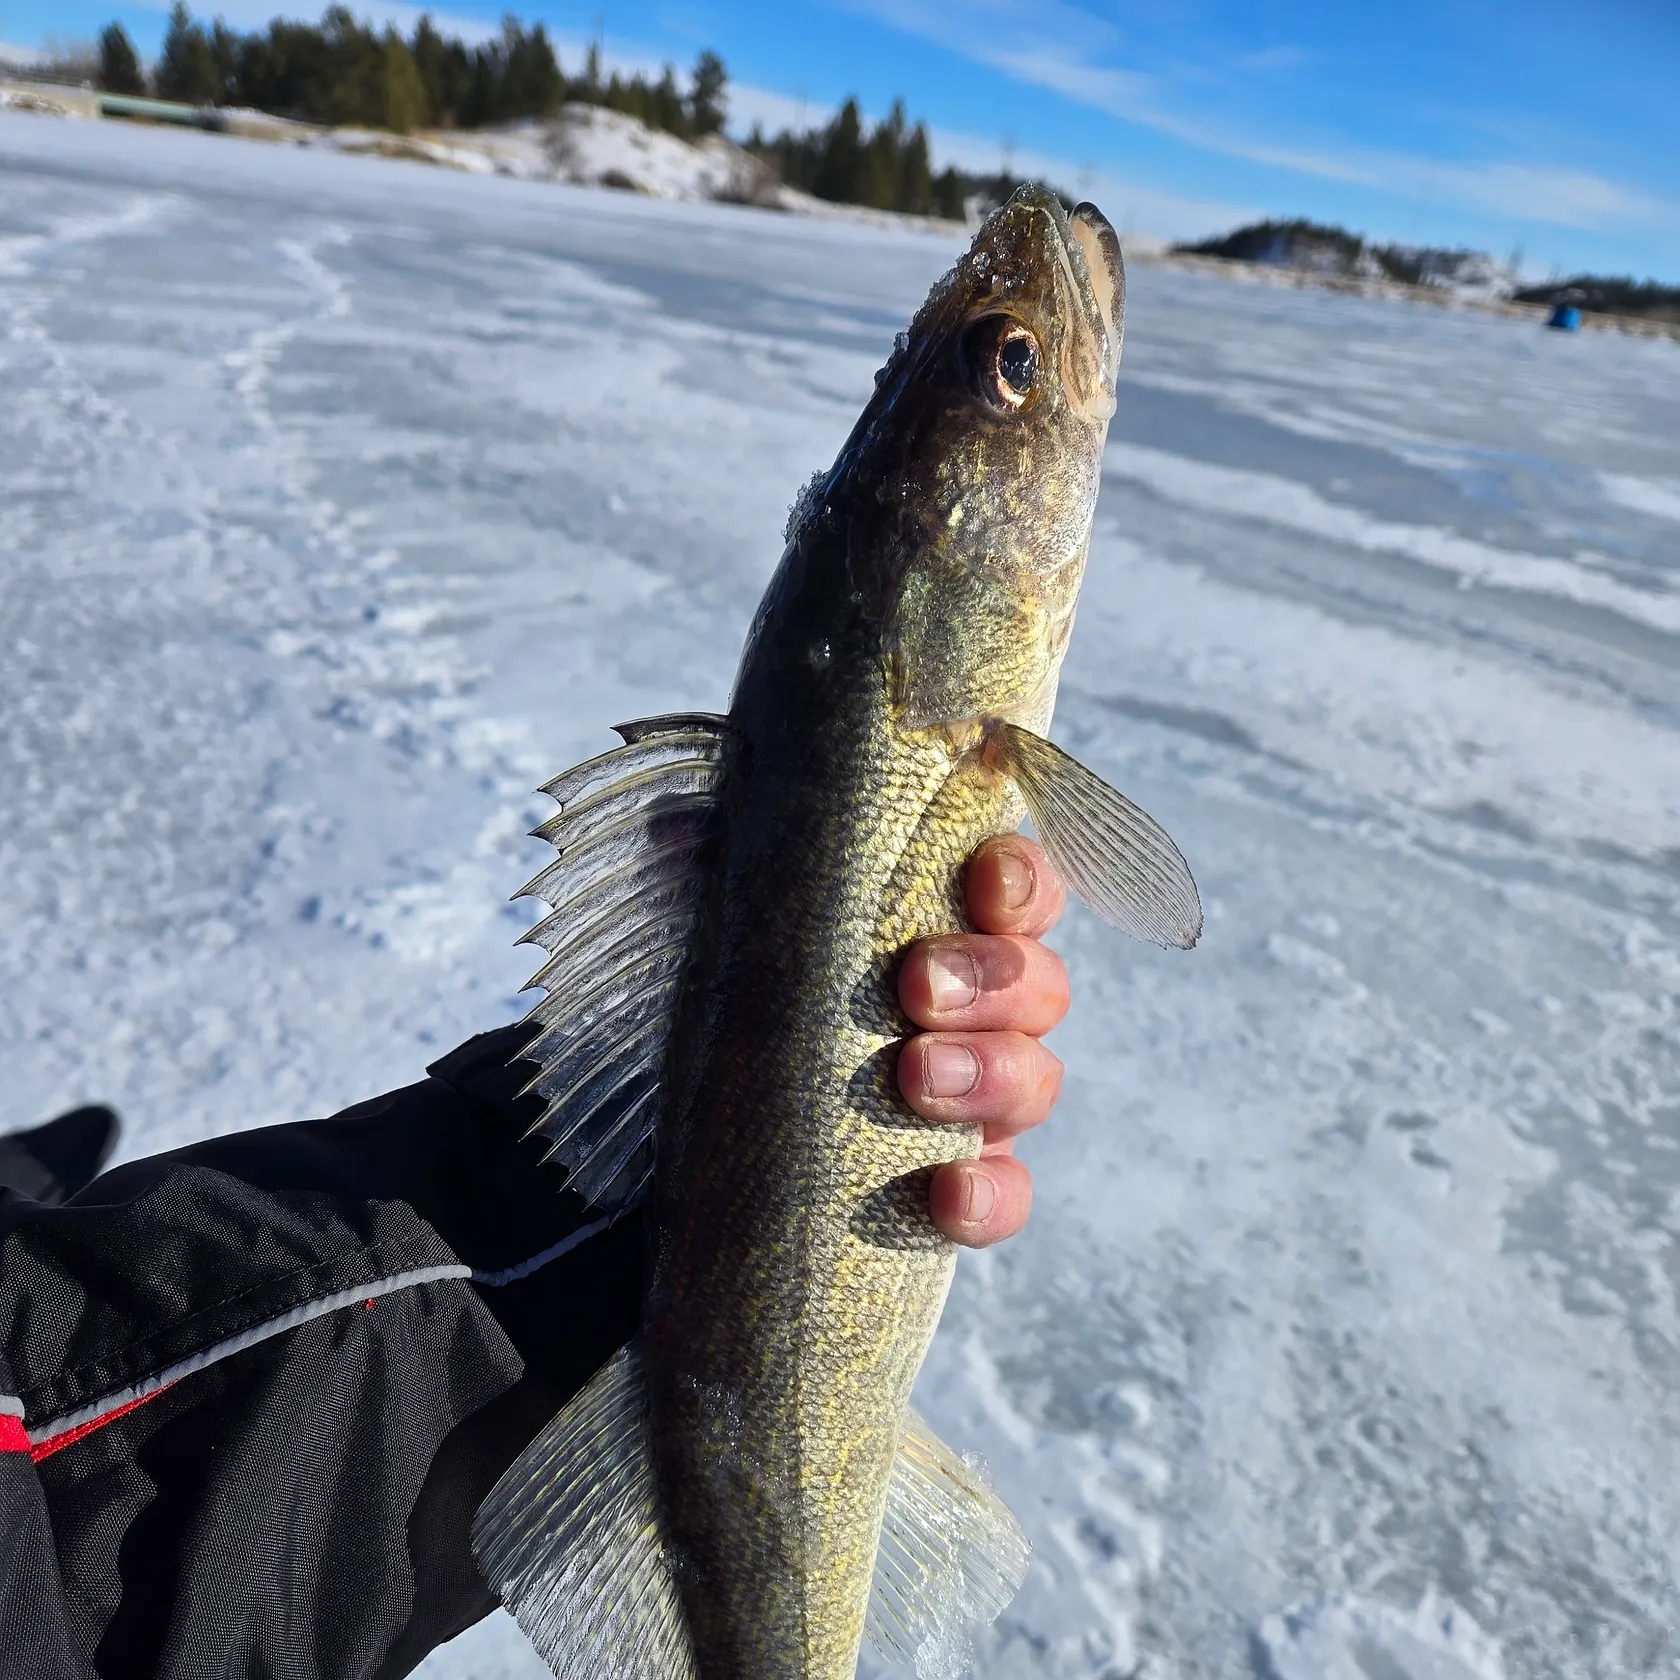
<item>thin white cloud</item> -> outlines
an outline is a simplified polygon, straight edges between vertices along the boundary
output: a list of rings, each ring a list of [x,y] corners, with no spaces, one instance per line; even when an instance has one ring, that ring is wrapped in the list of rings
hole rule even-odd
[[[822,102],[813,102],[777,91],[731,81],[728,89],[729,129],[735,135],[746,135],[756,125],[767,134],[776,134],[787,128],[796,131],[826,124],[834,114],[835,107]]]
[[[1013,149],[1006,160],[1013,173],[1045,181],[1098,204],[1120,230],[1133,235],[1170,241],[1198,238],[1254,219],[1263,212],[1252,206],[1173,194],[1092,164],[1040,151]],[[730,131],[741,136],[757,124],[768,134],[825,125],[837,108],[747,84],[730,84]],[[936,172],[949,165],[980,174],[998,171],[1006,161],[997,139],[935,126],[929,132],[931,161]],[[862,114],[866,126],[879,121],[885,113],[865,110]]]
[[[1101,61],[1119,41],[1118,30],[1064,0],[942,0],[937,7],[920,0],[846,0],[856,10],[1031,85],[1218,155],[1422,202],[1450,202],[1505,217],[1585,230],[1656,224],[1680,215],[1680,207],[1587,170],[1494,160],[1451,163],[1334,140],[1304,145],[1259,136],[1219,119],[1178,110],[1168,79]]]
[[[1009,161],[1014,173],[1044,181],[1097,204],[1123,234],[1170,241],[1193,239],[1255,219],[1261,212],[1252,206],[1162,192],[1130,177],[1054,155],[1029,150],[1013,152]],[[929,135],[936,168],[951,163],[979,174],[998,169],[1001,159],[997,142],[982,137],[936,128]]]
[[[1497,162],[1466,166],[1436,166],[1456,196],[1483,209],[1522,220],[1550,222],[1578,229],[1605,229],[1632,223],[1659,224],[1680,214],[1680,207],[1590,172],[1570,169]]]
[[[1008,155],[1008,166],[1017,175],[1049,182],[1060,189],[1096,202],[1124,234],[1165,241],[1196,239],[1255,219],[1264,212],[1254,206],[1174,194],[1084,162],[1043,152],[1015,149]],[[828,122],[834,108],[812,105],[769,90],[731,85],[731,130],[743,134],[758,120],[766,133]],[[949,165],[979,174],[996,172],[1006,161],[996,140],[935,126],[929,132],[931,159],[936,172]],[[865,124],[879,120],[879,114],[864,112]]]

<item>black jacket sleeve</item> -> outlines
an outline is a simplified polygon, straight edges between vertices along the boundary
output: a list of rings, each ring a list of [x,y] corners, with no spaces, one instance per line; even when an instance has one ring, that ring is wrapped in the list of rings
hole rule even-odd
[[[516,1062],[524,1028],[477,1038],[433,1067],[427,1080],[322,1121],[242,1133],[111,1170],[57,1209],[0,1191],[0,1674],[12,1680],[193,1680],[262,1674],[294,1680],[394,1680],[495,1606],[471,1559],[467,1533],[477,1504],[522,1447],[636,1327],[643,1250],[638,1221],[607,1222],[582,1204],[523,1134],[534,1109],[515,1095],[530,1067]]]

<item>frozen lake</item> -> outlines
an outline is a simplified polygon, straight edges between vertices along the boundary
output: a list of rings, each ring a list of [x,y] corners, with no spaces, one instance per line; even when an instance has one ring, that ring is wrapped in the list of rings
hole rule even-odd
[[[1680,347],[1139,269],[1086,594],[1062,692],[1058,736],[1168,826],[1198,873],[1210,920],[1189,957],[1136,947],[1075,912],[1059,940],[1075,976],[1066,1103],[1026,1151],[1039,1178],[1035,1222],[1018,1242],[964,1264],[919,1394],[950,1441],[983,1451],[1036,1546],[1030,1581],[978,1657],[985,1680],[1251,1675],[1258,1680],[1478,1680],[1675,1674],[1680,1643]],[[538,781],[609,744],[619,718],[721,705],[797,487],[834,454],[893,338],[954,247],[928,236],[638,200],[180,135],[0,114],[0,775],[0,1037],[6,1126],[96,1098],[124,1112],[130,1154],[335,1108],[405,1081],[466,1033],[510,1019],[533,963],[506,895],[540,865]],[[432,1658],[428,1680],[533,1680],[542,1670],[502,1616]]]

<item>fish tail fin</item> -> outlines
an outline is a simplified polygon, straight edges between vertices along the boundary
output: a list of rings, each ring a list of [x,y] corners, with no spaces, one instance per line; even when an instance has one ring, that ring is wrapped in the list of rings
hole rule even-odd
[[[480,1570],[558,1680],[696,1680],[697,1662],[663,1533],[653,1464],[645,1379],[638,1343],[631,1343],[608,1362],[522,1453],[487,1496],[475,1517],[471,1541]]]

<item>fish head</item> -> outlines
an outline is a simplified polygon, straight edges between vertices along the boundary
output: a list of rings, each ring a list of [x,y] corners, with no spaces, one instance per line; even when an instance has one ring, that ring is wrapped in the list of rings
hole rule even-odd
[[[1028,185],[992,214],[951,271],[936,284],[877,377],[875,391],[830,470],[814,478],[792,511],[784,554],[749,633],[731,711],[779,733],[830,705],[837,685],[884,686],[890,723],[904,732],[942,730],[961,740],[992,719],[1042,732],[1048,724],[1083,573],[1121,350],[1125,287],[1119,242],[1109,222],[1089,203],[1067,214],[1053,192]]]
[[[1053,192],[1026,186],[982,226],[967,253],[928,298],[901,343],[855,436],[860,445],[854,517],[873,539],[851,544],[883,613],[881,647],[896,724],[905,729],[952,728],[995,717],[1040,731],[1047,727],[1084,569],[1124,331],[1124,274],[1118,238],[1102,214],[1087,203],[1067,214]]]

